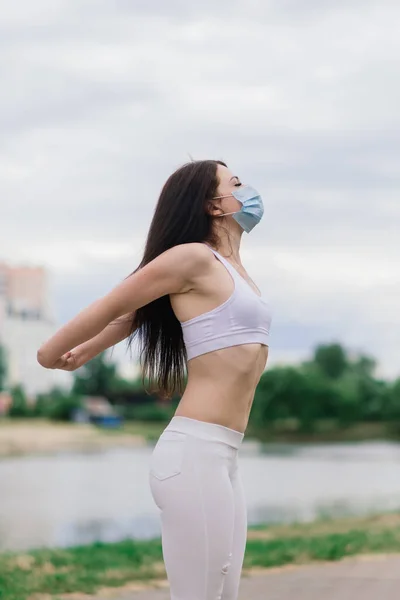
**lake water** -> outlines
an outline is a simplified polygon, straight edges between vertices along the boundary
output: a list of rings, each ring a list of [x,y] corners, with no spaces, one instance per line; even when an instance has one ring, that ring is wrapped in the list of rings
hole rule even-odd
[[[95,540],[115,541],[128,537],[147,539],[160,535],[159,511],[151,496],[148,480],[148,468],[153,445],[137,448],[115,449],[93,454],[60,454],[44,457],[35,456],[0,460],[0,550],[20,550],[45,546],[66,546],[89,543]],[[351,444],[293,445],[265,445],[245,439],[240,449],[240,465],[247,503],[249,524],[300,521],[308,521],[320,516],[362,515],[371,512],[400,509],[400,444],[382,442]]]

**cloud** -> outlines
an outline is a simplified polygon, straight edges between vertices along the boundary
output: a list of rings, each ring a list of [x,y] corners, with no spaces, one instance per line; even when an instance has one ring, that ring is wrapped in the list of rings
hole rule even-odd
[[[399,6],[389,0],[318,2],[314,0],[207,2],[88,1],[40,0],[32,4],[26,1],[3,8],[0,34],[2,92],[0,99],[0,168],[1,220],[0,257],[15,263],[28,261],[47,265],[52,272],[53,295],[59,322],[64,322],[136,268],[160,189],[170,172],[189,158],[223,158],[236,173],[262,190],[266,206],[264,222],[243,240],[243,261],[249,272],[274,305],[274,325],[270,361],[306,356],[314,343],[336,338],[376,355],[387,375],[399,373],[397,362],[400,322],[396,308],[399,296],[399,192],[400,85],[397,73]]]

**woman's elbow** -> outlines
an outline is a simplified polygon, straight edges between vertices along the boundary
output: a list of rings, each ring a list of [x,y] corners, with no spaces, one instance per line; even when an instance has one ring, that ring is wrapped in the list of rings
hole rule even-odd
[[[50,363],[48,359],[45,355],[41,349],[40,348],[37,352],[37,361],[42,367],[46,368],[50,368]]]

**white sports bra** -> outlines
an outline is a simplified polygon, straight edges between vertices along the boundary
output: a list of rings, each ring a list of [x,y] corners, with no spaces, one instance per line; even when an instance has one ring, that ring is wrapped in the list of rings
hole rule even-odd
[[[270,326],[272,318],[268,303],[256,293],[232,265],[221,255],[217,251],[205,244],[221,262],[232,276],[234,283],[234,290],[230,297],[223,303],[212,310],[186,321],[181,322],[188,360],[203,354],[227,347],[245,344],[258,343],[268,346]]]

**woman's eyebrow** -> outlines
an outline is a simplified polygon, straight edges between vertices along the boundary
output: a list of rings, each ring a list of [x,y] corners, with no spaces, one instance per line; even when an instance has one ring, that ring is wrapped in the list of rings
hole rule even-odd
[[[238,179],[239,181],[239,177],[238,176],[234,176],[230,178],[230,182],[232,179]]]

